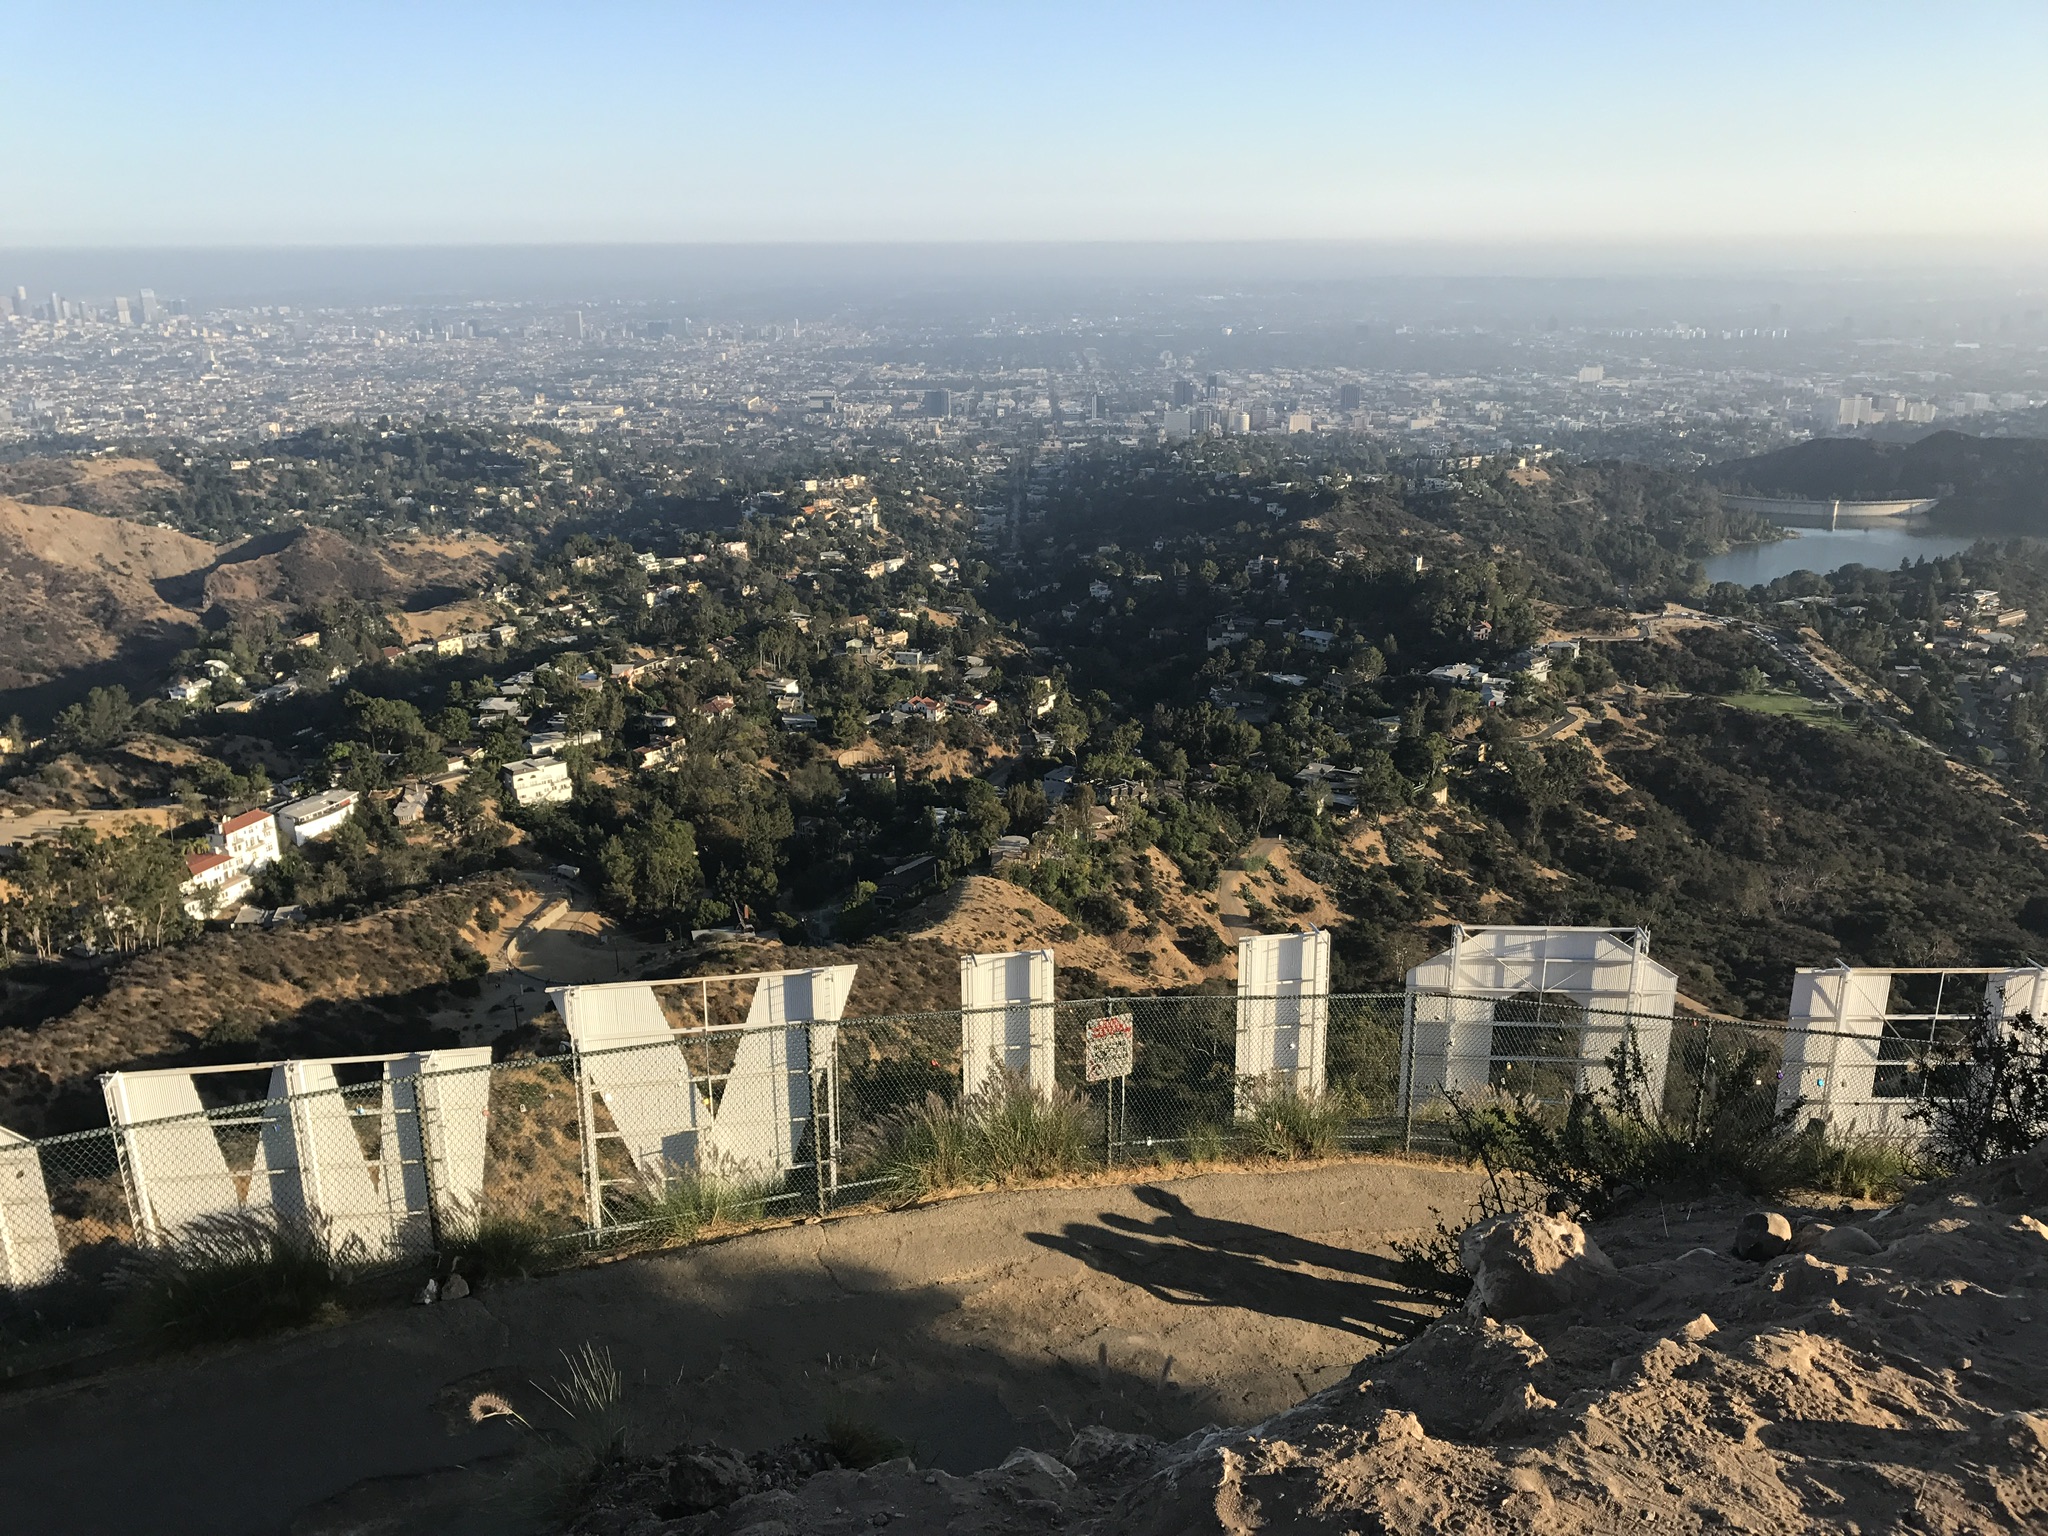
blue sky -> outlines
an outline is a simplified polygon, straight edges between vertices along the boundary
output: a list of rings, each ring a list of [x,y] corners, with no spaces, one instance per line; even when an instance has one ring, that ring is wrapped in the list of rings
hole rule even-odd
[[[2048,247],[2048,5],[2038,4],[1450,4],[774,4],[134,4],[16,0],[0,14],[0,246],[733,240],[1075,240],[1316,238],[1577,244]]]

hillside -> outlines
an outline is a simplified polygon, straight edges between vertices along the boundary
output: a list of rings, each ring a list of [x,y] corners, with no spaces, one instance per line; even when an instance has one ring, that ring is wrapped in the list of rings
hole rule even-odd
[[[197,616],[167,599],[163,589],[210,567],[221,553],[216,546],[177,532],[64,506],[0,498],[0,583],[8,597],[0,607],[0,692],[33,686],[82,667],[111,660],[128,644],[168,652],[183,643]]]
[[[70,506],[0,497],[0,585],[8,599],[0,608],[0,710],[44,717],[94,683],[119,683],[145,693],[162,680],[165,664],[206,626],[268,614],[284,619],[293,612],[348,601],[376,608],[429,607],[471,593],[506,554],[505,546],[487,539],[400,538],[378,549],[356,544],[323,527],[295,528],[257,536],[225,548],[166,528]],[[55,484],[37,492],[79,489]]]
[[[155,498],[179,483],[153,460],[127,457],[96,457],[83,459],[31,459],[0,465],[0,495],[45,505],[62,506],[108,516],[140,516],[148,513]]]
[[[428,1019],[443,987],[478,976],[485,966],[473,920],[484,907],[509,903],[510,888],[502,878],[484,878],[353,919],[249,933],[213,932],[188,945],[150,952],[124,962],[107,975],[103,991],[56,1016],[0,1028],[0,1124],[24,1134],[41,1135],[102,1123],[97,1075],[115,1069],[426,1048],[438,1043]]]
[[[1722,463],[1704,471],[1704,477],[1722,487],[1797,498],[1879,500],[1940,496],[1943,502],[1931,517],[1958,528],[1995,533],[2048,533],[2048,440],[2022,438],[1981,438],[1954,431],[1938,431],[1906,445],[1855,438],[1818,439],[1761,456]]]
[[[323,527],[305,527],[256,536],[233,547],[207,572],[197,602],[208,615],[234,618],[320,606],[346,600],[373,606],[419,606],[445,601],[473,589],[488,573],[504,550],[492,541],[457,542],[421,539],[397,540],[381,548],[357,544]]]

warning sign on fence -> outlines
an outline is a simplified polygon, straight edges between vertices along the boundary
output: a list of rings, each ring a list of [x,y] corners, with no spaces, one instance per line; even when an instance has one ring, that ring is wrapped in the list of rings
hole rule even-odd
[[[1129,1076],[1133,1070],[1134,1048],[1134,1029],[1131,1015],[1115,1015],[1089,1021],[1086,1027],[1084,1050],[1084,1080],[1090,1083]]]

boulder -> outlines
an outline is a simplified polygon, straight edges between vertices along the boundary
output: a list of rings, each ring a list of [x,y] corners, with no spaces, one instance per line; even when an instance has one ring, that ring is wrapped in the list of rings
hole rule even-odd
[[[679,1448],[671,1457],[667,1474],[668,1496],[676,1514],[688,1515],[719,1509],[756,1490],[756,1477],[747,1460],[735,1451],[710,1445]]]
[[[1473,1315],[1500,1319],[1558,1311],[1587,1300],[1615,1273],[1615,1266],[1576,1222],[1560,1216],[1518,1212],[1490,1218],[1468,1229],[1460,1239],[1460,1257],[1474,1284],[1466,1306]]]
[[[1791,1247],[1794,1253],[1808,1253],[1835,1263],[1849,1262],[1875,1255],[1882,1250],[1882,1245],[1876,1237],[1863,1228],[1855,1226],[1835,1226],[1817,1222],[1803,1225],[1795,1234]]]
[[[1755,1262],[1764,1262],[1784,1254],[1791,1248],[1794,1234],[1789,1218],[1778,1212],[1759,1210],[1748,1213],[1739,1225],[1731,1251],[1737,1258]]]

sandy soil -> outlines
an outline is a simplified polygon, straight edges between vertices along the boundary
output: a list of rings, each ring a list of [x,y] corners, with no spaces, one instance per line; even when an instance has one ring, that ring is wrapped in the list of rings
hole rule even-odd
[[[1647,1200],[1623,1218],[1596,1226],[1568,1290],[1488,1289],[1495,1315],[1463,1308],[1406,1346],[1363,1359],[1344,1381],[1248,1428],[1199,1431],[1173,1443],[1082,1426],[1058,1459],[1022,1449],[968,1478],[894,1461],[865,1472],[829,1471],[674,1522],[633,1506],[628,1474],[596,1493],[573,1531],[718,1536],[789,1531],[839,1536],[875,1527],[963,1536],[1062,1531],[1100,1536],[1180,1536],[1180,1532],[1537,1535],[1655,1531],[1803,1536],[1825,1533],[1976,1533],[2048,1530],[2048,1424],[2040,1386],[2048,1327],[2048,1142],[2029,1155],[1914,1192],[1901,1207],[1807,1212],[1782,1255],[1745,1261],[1728,1252],[1744,1205],[1669,1206]],[[640,1485],[661,1499],[674,1487],[663,1474]]]
[[[10,1519],[23,1531],[197,1533],[506,1533],[550,1527],[495,1499],[530,1443],[503,1422],[471,1426],[464,1411],[477,1391],[503,1392],[538,1426],[551,1411],[536,1386],[564,1374],[560,1352],[591,1342],[609,1349],[628,1381],[626,1408],[636,1444],[656,1451],[687,1437],[762,1448],[848,1415],[916,1445],[919,1462],[965,1472],[1022,1445],[1063,1448],[1083,1423],[1176,1436],[1206,1423],[1255,1420],[1335,1380],[1409,1326],[1410,1313],[1389,1278],[1387,1239],[1430,1224],[1432,1207],[1463,1208],[1474,1181],[1463,1172],[1382,1161],[1262,1174],[1221,1173],[1158,1184],[970,1196],[915,1210],[802,1225],[485,1290],[463,1302],[385,1313],[285,1340],[0,1397],[0,1475]]]

